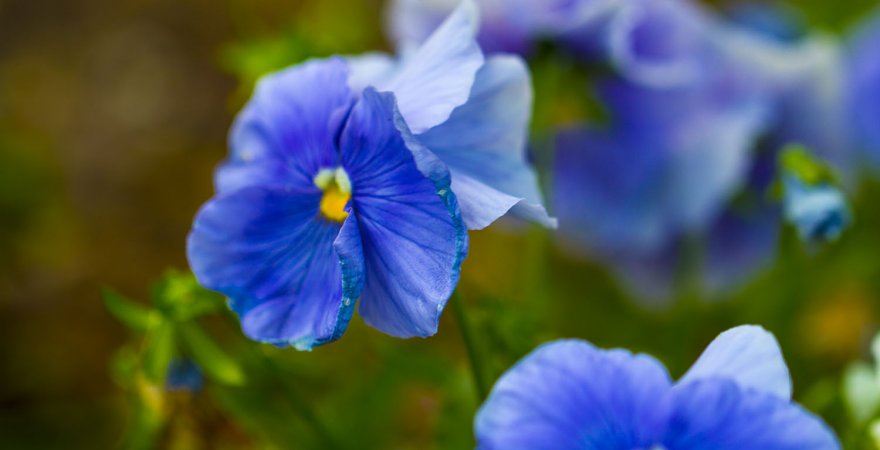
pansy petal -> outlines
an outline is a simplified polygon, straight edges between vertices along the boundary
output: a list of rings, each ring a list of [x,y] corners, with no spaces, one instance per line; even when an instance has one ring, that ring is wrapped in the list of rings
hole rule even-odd
[[[509,56],[497,56],[489,59],[477,74],[475,84],[467,103],[455,109],[447,121],[418,136],[419,140],[449,166],[453,177],[453,189],[461,205],[463,217],[469,229],[483,229],[518,204],[523,204],[522,213],[531,213],[538,222],[555,227],[555,220],[548,216],[542,205],[542,198],[534,170],[527,161],[526,144],[532,101],[532,90],[527,68],[520,58]]]
[[[417,134],[446,121],[454,109],[467,101],[477,72],[484,62],[484,57],[475,39],[478,22],[478,11],[472,0],[464,0],[428,39],[425,43],[410,55],[406,55],[401,67],[393,78],[376,86],[378,90],[395,92],[400,112],[413,132]]]
[[[622,74],[632,80],[645,85],[664,88],[674,86],[680,86],[697,81],[703,76],[705,44],[707,40],[707,19],[699,6],[688,0],[656,0],[648,2],[628,2],[617,10],[610,20],[608,35],[609,56]]]
[[[776,254],[780,227],[780,218],[776,205],[761,205],[742,211],[732,207],[721,214],[709,227],[705,251],[705,264],[703,282],[708,293],[722,295],[769,267],[772,263]]]
[[[768,393],[746,389],[729,380],[716,379],[693,382],[675,388],[675,408],[662,448],[698,450],[732,450],[751,449],[774,450],[836,450],[841,448],[831,429],[818,418],[797,405]]]
[[[398,61],[388,54],[377,52],[373,52],[355,56],[346,57],[350,73],[349,78],[349,86],[352,91],[356,93],[360,93],[369,86],[374,86],[393,76],[398,68]]]
[[[562,233],[587,247],[612,250],[633,249],[640,253],[653,251],[663,245],[668,232],[660,196],[664,153],[650,142],[656,142],[651,133],[627,133],[622,127],[609,130],[576,129],[563,131],[557,136],[554,184],[554,200],[555,210],[560,219]]]
[[[722,333],[712,341],[692,367],[681,379],[680,384],[703,379],[721,378],[730,380],[745,388],[768,393],[785,400],[790,400],[792,392],[790,375],[778,343],[773,335],[759,326],[747,325],[733,328]]]
[[[236,119],[230,135],[230,157],[218,171],[215,182],[217,191],[223,193],[249,186],[279,185],[300,188],[312,185],[314,175],[321,168],[334,165],[336,157],[334,127],[339,125],[337,118],[345,112],[351,100],[351,94],[348,87],[348,71],[345,61],[339,58],[311,61],[264,77],[258,83],[253,97]]]
[[[619,140],[631,136],[639,136],[639,143],[658,155],[655,159],[662,173],[654,188],[666,220],[676,229],[691,230],[706,226],[732,194],[738,190],[748,172],[751,151],[766,127],[769,106],[767,99],[759,94],[742,78],[731,73],[719,75],[710,81],[678,89],[651,89],[618,79],[603,83],[600,87],[601,96],[613,111],[615,123],[614,132]]]
[[[433,31],[437,29],[460,2],[460,0],[442,0],[436,1],[414,0],[391,0],[388,8],[387,27],[391,38],[399,50],[404,50],[414,48],[426,41]]]
[[[668,411],[664,399],[670,386],[670,379],[664,367],[650,356],[632,354],[622,350],[602,351],[585,342],[574,340],[561,340],[539,347],[501,377],[475,418],[475,430],[479,450],[594,450],[651,448],[661,438]]]
[[[440,314],[458,281],[460,265],[466,253],[467,237],[454,196],[449,189],[449,176],[443,165],[426,151],[412,152],[406,143],[411,136],[395,107],[393,95],[377,93],[369,87],[353,110],[341,138],[341,160],[350,177],[353,191],[353,208],[360,226],[366,271],[359,312],[367,323],[389,334],[400,337],[427,336],[436,333]]]
[[[849,106],[849,118],[853,128],[853,132],[861,149],[869,151],[875,162],[880,160],[880,54],[876,51],[880,43],[880,9],[860,25],[853,37],[848,49],[847,62],[847,102]]]
[[[231,308],[240,316],[245,334],[258,341],[306,349],[337,339],[347,325],[359,289],[358,282],[360,272],[355,264],[347,264],[344,273],[333,244],[341,230],[339,225],[320,218],[318,208],[321,193],[317,190],[299,191],[283,188],[263,188],[251,187],[217,197],[206,204],[198,214],[188,241],[188,255],[191,267],[202,285],[229,296]],[[357,248],[350,248],[348,260],[356,259]]]

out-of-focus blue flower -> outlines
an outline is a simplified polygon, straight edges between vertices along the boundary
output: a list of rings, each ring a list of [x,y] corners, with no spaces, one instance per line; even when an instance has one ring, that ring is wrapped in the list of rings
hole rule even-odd
[[[478,39],[484,50],[491,53],[497,52],[527,54],[533,49],[535,42],[544,39],[554,39],[570,30],[601,23],[598,18],[615,7],[616,0],[475,0],[481,11],[481,24]],[[402,51],[423,42],[461,0],[392,0],[388,12],[388,27],[393,40]]]
[[[172,361],[168,369],[166,380],[166,388],[171,391],[185,391],[196,392],[202,389],[204,381],[202,373],[198,366],[192,360],[186,359],[178,359]]]
[[[774,254],[780,216],[777,206],[767,201],[769,188],[776,176],[775,155],[792,141],[807,144],[823,159],[833,163],[844,174],[851,158],[843,117],[842,75],[839,49],[833,41],[820,36],[790,42],[724,21],[686,0],[661,0],[654,2],[625,2],[609,21],[610,55],[618,72],[609,80],[599,81],[599,98],[608,109],[611,123],[603,128],[593,125],[561,131],[557,140],[554,186],[555,207],[564,237],[608,262],[640,297],[656,300],[667,299],[684,267],[697,270],[696,280],[703,291],[712,294],[735,286],[768,264]],[[742,196],[752,199],[746,206],[731,201]],[[693,254],[693,241],[704,245]]]
[[[859,146],[866,150],[875,162],[880,160],[880,50],[880,10],[856,30],[850,44],[847,65],[848,75],[847,79],[849,112],[849,118]]]
[[[832,450],[841,448],[831,429],[818,418],[792,402],[790,376],[777,343],[771,334],[757,326],[742,326],[724,332],[713,341],[689,371],[677,382],[672,381],[664,366],[652,357],[623,350],[601,350],[584,341],[562,340],[541,346],[501,377],[475,418],[475,431],[479,449],[530,450],[548,449],[561,450],[703,449]]]
[[[655,90],[619,79],[602,84],[599,96],[610,109],[613,124],[604,129],[563,130],[557,141],[555,188],[555,205],[564,230],[595,247],[611,250],[624,248],[637,251],[651,251],[665,244],[670,235],[704,227],[720,210],[733,193],[741,188],[750,165],[752,148],[766,127],[767,106],[762,98],[751,93],[746,79],[725,76],[693,88]]]
[[[734,3],[724,15],[735,24],[775,39],[781,42],[795,42],[805,37],[806,27],[802,17],[798,16],[792,9],[776,3],[755,2]]]
[[[828,183],[808,184],[801,180],[797,176],[789,174],[784,177],[784,210],[786,219],[795,226],[801,239],[807,242],[829,242],[837,239],[849,223],[850,215],[847,201],[839,188]]]

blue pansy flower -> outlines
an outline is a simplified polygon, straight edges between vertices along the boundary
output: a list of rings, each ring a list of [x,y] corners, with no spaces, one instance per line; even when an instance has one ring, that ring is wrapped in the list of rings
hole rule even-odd
[[[776,176],[775,154],[790,142],[804,142],[843,173],[850,157],[840,112],[842,104],[839,48],[823,36],[788,42],[771,35],[726,23],[685,0],[626,3],[609,22],[610,54],[618,70],[614,75],[597,83],[598,96],[609,112],[610,124],[602,126],[590,124],[561,130],[557,139],[553,198],[566,242],[575,242],[574,250],[604,259],[640,298],[668,301],[685,263],[697,271],[695,279],[704,293],[713,294],[728,290],[768,265],[774,255],[781,215],[766,193]],[[705,244],[694,254],[693,250],[695,242]]]
[[[858,146],[867,152],[875,162],[880,160],[880,53],[877,49],[880,45],[880,10],[857,28],[849,45],[847,59],[847,81],[849,114],[848,118]]]
[[[314,61],[264,79],[237,122],[232,137],[233,159],[218,172],[218,195],[200,210],[187,243],[191,267],[202,285],[228,295],[231,307],[240,317],[245,335],[258,341],[307,349],[335,340],[344,332],[359,296],[360,313],[367,323],[396,337],[427,336],[435,333],[439,316],[458,280],[460,264],[466,253],[466,233],[444,169],[427,151],[414,152],[406,145],[411,136],[396,108],[393,95],[367,89],[352,107],[344,60]]]
[[[757,326],[742,326],[724,332],[713,341],[687,373],[674,383],[664,366],[651,356],[620,350],[602,350],[580,340],[562,340],[540,346],[501,377],[475,418],[475,432],[480,450],[628,450],[693,449],[832,450],[841,448],[831,429],[818,418],[791,401],[790,376],[776,341],[771,334]]]
[[[314,60],[263,78],[232,128],[229,159],[218,169],[215,180],[217,195],[200,210],[188,240],[188,256],[193,270],[202,285],[226,294],[247,336],[258,341],[307,349],[338,339],[346,329],[358,298],[360,314],[369,325],[396,337],[428,336],[436,333],[439,317],[459,278],[460,265],[467,252],[466,226],[483,227],[510,210],[552,224],[541,205],[535,177],[523,154],[530,96],[527,73],[520,62],[510,57],[486,61],[474,39],[477,18],[474,4],[465,1],[422,46],[398,62],[377,54],[362,58]],[[457,134],[447,137],[443,129]]]
[[[791,174],[787,174],[783,177],[784,195],[784,211],[786,219],[795,226],[801,239],[806,242],[827,242],[836,240],[842,233],[849,223],[850,219],[848,204],[844,195],[839,188],[827,182],[821,182],[813,184],[808,183]]]

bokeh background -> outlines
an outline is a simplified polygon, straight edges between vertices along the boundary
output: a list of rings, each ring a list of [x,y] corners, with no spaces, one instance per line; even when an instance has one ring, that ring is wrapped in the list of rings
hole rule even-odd
[[[152,286],[170,268],[186,271],[185,238],[197,207],[212,195],[211,171],[225,155],[225,139],[231,120],[260,74],[315,56],[389,49],[382,30],[384,1],[369,0],[0,0],[0,449],[99,449],[132,446],[126,436],[137,425],[138,394],[125,379],[126,352],[141,348],[141,336],[126,329],[106,311],[99,292],[106,286],[148,306]],[[777,262],[766,273],[719,301],[685,293],[666,311],[644,309],[598,264],[574,259],[560,251],[553,233],[523,226],[502,225],[471,234],[471,252],[464,265],[460,289],[487,384],[540,342],[560,337],[582,337],[604,347],[625,347],[654,354],[679,376],[717,333],[741,323],[758,323],[777,334],[792,371],[797,399],[829,421],[845,439],[858,433],[840,396],[840,379],[852,361],[867,360],[880,309],[880,230],[879,183],[867,183],[854,197],[855,224],[837,244],[818,249],[805,249],[790,229],[784,232]],[[226,387],[208,381],[200,390],[166,393],[153,443],[160,448],[200,449],[327,448],[328,439],[341,448],[460,449],[473,447],[471,423],[478,404],[458,320],[451,311],[444,315],[438,336],[427,340],[398,341],[369,328],[356,316],[343,340],[309,353],[275,349],[245,341],[231,317],[219,312],[200,321],[212,337],[249,375],[245,387]],[[797,0],[787,5],[813,28],[841,34],[870,11],[875,1]],[[560,77],[536,77],[535,140],[540,141],[561,116],[565,90]]]

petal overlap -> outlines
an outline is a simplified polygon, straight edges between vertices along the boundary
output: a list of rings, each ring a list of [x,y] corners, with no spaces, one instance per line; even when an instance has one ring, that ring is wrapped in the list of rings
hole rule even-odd
[[[435,334],[440,314],[457,283],[461,263],[466,253],[467,239],[455,198],[449,190],[447,174],[443,177],[442,167],[434,164],[432,170],[420,165],[403,136],[409,133],[395,106],[393,95],[376,93],[373,89],[368,89],[353,110],[341,139],[341,161],[351,177],[353,188],[352,207],[358,217],[366,270],[359,312],[367,323],[389,334],[400,337],[427,336]],[[441,170],[433,179],[425,177],[425,172]]]

